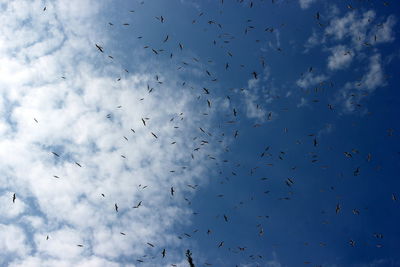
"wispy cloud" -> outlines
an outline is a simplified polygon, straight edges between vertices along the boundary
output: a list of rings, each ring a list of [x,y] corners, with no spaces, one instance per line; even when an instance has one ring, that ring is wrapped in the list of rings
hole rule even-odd
[[[300,87],[304,89],[308,88],[308,90],[310,86],[313,86],[323,82],[327,80],[329,78],[325,75],[323,74],[317,75],[313,73],[315,72],[306,72],[301,78],[297,80],[296,84]]]
[[[317,1],[318,0],[299,0],[300,7],[303,9],[308,9],[313,3]]]
[[[343,45],[340,45],[330,48],[331,54],[328,58],[328,69],[332,70],[336,70],[343,69],[349,66],[353,58],[353,51],[347,48],[347,47]]]
[[[386,82],[385,82],[381,58],[381,54],[373,54],[369,59],[369,65],[365,73],[360,81],[350,82],[346,83],[344,87],[340,92],[340,94],[344,101],[346,111],[352,111],[359,107],[361,100],[368,96],[372,93],[379,87],[385,86]]]

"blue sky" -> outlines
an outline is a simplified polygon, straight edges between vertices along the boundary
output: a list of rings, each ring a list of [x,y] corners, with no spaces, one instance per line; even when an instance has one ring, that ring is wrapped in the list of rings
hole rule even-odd
[[[400,155],[398,119],[399,113],[398,73],[399,47],[397,38],[399,6],[395,1],[356,1],[350,2],[311,0],[196,1],[192,0],[96,1],[21,1],[1,1],[0,59],[0,266],[190,266],[184,254],[189,248],[196,266],[282,267],[287,266],[338,266],[365,267],[400,266],[398,253],[400,184],[397,178]]]

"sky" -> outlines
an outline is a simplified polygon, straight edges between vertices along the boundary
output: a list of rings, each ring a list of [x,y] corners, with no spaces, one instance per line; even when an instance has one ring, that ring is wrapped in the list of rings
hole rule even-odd
[[[69,0],[0,0],[0,214],[0,266],[24,267],[61,266],[144,266],[193,266],[242,267],[289,267],[293,266],[356,267],[381,267],[400,266],[400,214],[400,185],[398,168],[400,164],[399,119],[400,94],[398,90],[400,49],[398,38],[400,7],[397,1],[249,0]]]

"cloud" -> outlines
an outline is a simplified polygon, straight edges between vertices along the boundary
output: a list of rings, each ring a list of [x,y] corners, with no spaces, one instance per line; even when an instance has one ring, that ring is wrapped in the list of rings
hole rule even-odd
[[[269,66],[265,66],[262,73],[257,79],[252,78],[247,81],[247,89],[243,90],[242,93],[244,96],[244,104],[246,108],[246,114],[248,118],[255,119],[261,122],[263,122],[266,118],[267,111],[264,106],[272,102],[276,98],[275,93],[275,89],[270,78],[271,74],[271,70]]]
[[[359,50],[369,46],[381,43],[392,42],[394,38],[393,28],[396,23],[396,18],[392,15],[388,16],[385,22],[378,21],[375,11],[371,10],[361,13],[357,11],[348,12],[342,17],[335,16],[330,22],[324,33],[333,37],[337,41],[348,39],[350,39],[354,49]]]
[[[310,5],[317,1],[318,0],[299,0],[300,7],[303,9],[306,9],[310,7]]]
[[[26,208],[26,206],[24,202],[18,198],[17,198],[15,202],[12,206],[12,208],[9,207],[9,204],[12,198],[13,193],[11,192],[4,192],[0,198],[0,213],[3,218],[8,219],[12,219],[18,216],[24,212]]]
[[[300,101],[301,102],[297,104],[298,109],[300,107],[308,106],[308,101],[303,97],[301,97]]]
[[[348,49],[346,46],[342,45],[338,45],[329,49],[331,52],[331,54],[328,58],[328,69],[332,70],[336,70],[343,69],[349,66],[353,58],[353,54],[352,56],[353,51]]]
[[[301,78],[296,81],[296,84],[300,87],[304,89],[308,88],[309,90],[309,87],[323,82],[327,80],[328,78],[327,76],[323,74],[319,75],[316,75],[312,72],[308,72],[301,77]]]
[[[94,44],[101,40],[108,52],[107,36],[98,26],[97,17],[103,7],[99,1],[49,2],[46,12],[42,11],[45,3],[26,1],[13,2],[2,6],[1,20],[7,22],[0,28],[0,67],[0,84],[0,147],[0,180],[2,221],[19,217],[14,226],[4,224],[0,226],[0,246],[6,266],[116,266],[141,259],[144,254],[157,256],[145,258],[143,266],[159,266],[160,249],[168,245],[168,259],[165,264],[179,262],[183,256],[177,253],[186,241],[176,237],[175,228],[190,223],[191,211],[184,200],[194,194],[188,189],[187,184],[205,184],[204,174],[219,152],[208,135],[209,144],[201,143],[199,128],[211,129],[214,106],[209,109],[204,99],[197,100],[196,93],[181,86],[180,76],[165,66],[142,62],[139,72],[126,73],[96,49]],[[161,86],[153,77],[155,71],[163,82]],[[12,203],[11,196],[16,191],[17,203]],[[132,209],[139,201],[143,201],[141,207]],[[146,84],[155,89],[150,94]],[[169,193],[172,186],[175,191],[174,197]],[[147,242],[153,243],[157,248],[148,247]],[[119,205],[119,211],[115,212],[115,204]]]
[[[381,58],[380,54],[376,54],[371,57],[370,58],[369,70],[368,71],[364,76],[361,83],[362,83],[364,88],[365,88],[370,92],[374,91],[376,88],[385,84],[384,79],[383,66],[382,68]]]
[[[369,64],[367,69],[365,73],[360,81],[351,82],[347,82],[344,87],[340,92],[341,97],[344,101],[345,110],[348,112],[355,111],[356,107],[360,107],[361,100],[370,95],[378,88],[386,85],[380,54],[373,54],[369,59]]]
[[[31,248],[27,243],[26,236],[23,230],[17,226],[11,225],[0,224],[0,264],[5,264],[6,260],[10,260],[10,258],[20,258],[26,256],[30,252]]]
[[[374,10],[369,10],[362,12],[358,10],[349,11],[342,15],[335,8],[327,17],[329,20],[329,25],[324,29],[323,40],[318,39],[319,34],[314,28],[312,33],[305,45],[307,51],[311,48],[321,44],[325,44],[323,50],[331,52],[327,59],[327,69],[331,71],[336,71],[348,68],[354,62],[360,64],[365,64],[368,59],[369,63],[364,75],[359,81],[345,82],[343,88],[338,93],[346,112],[354,111],[357,107],[361,107],[360,101],[373,92],[377,88],[385,85],[384,72],[381,60],[379,44],[393,42],[395,39],[394,30],[397,20],[394,15],[390,15],[385,18],[378,17]],[[328,77],[324,75],[315,77],[309,73],[297,81],[297,85],[304,88],[316,83],[319,80],[324,80]],[[330,73],[331,78],[335,80],[334,73]]]
[[[304,53],[306,53],[312,48],[325,42],[325,37],[318,36],[320,35],[313,29],[312,35],[308,38],[304,46],[305,48]]]

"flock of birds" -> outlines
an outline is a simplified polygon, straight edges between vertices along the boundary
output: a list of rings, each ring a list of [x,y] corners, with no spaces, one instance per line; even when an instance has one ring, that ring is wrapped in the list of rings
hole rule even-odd
[[[228,134],[224,132],[217,134],[207,131],[202,125],[199,129],[199,133],[209,138],[214,138],[216,142],[222,143],[224,142],[217,138],[231,137],[235,140],[239,137],[239,129],[233,129],[233,134]],[[257,157],[263,160],[266,158],[273,160],[275,158],[279,161],[285,160],[287,151],[277,151],[274,156],[272,146],[266,146]],[[211,96],[214,92],[208,87],[199,88],[199,94],[198,99],[205,99],[204,105],[206,109],[211,110],[213,103]],[[230,127],[236,124],[239,116],[241,117],[240,110],[244,110],[239,103],[237,107],[232,108],[229,120],[226,124]],[[155,56],[163,55],[167,54],[169,58],[173,58],[175,53],[152,47],[145,44],[144,49]],[[195,142],[201,139],[200,143],[195,143],[195,148],[190,153],[191,160],[194,160],[194,153],[200,150],[202,146],[207,145],[213,141],[200,137],[196,137]],[[93,48],[110,59],[114,61],[114,56],[107,53],[107,47],[99,43],[94,43]],[[192,267],[199,265],[196,261],[191,250],[187,250],[185,254],[188,265]],[[262,71],[248,70],[248,79],[259,80]],[[208,69],[204,69],[204,75],[212,82],[218,82],[217,76]],[[295,178],[289,177],[284,180],[284,184],[291,190],[295,186],[296,182]],[[317,134],[310,134],[311,142],[311,147],[316,148],[320,146]],[[238,246],[228,249],[235,254],[250,250],[245,246]],[[346,158],[351,158],[360,153],[356,148],[351,151],[344,151],[342,155]],[[222,40],[218,41],[226,45],[235,37],[228,34],[224,35],[219,36]],[[222,166],[229,161],[226,159],[219,159],[210,155],[209,159],[214,160],[216,165]],[[210,26],[215,26],[221,29],[224,27],[214,19],[204,20]],[[168,18],[162,15],[154,17],[160,24],[168,23]],[[256,231],[259,236],[264,236],[264,228],[261,223],[256,226]],[[255,260],[261,260],[267,258],[260,254],[250,254],[249,258]],[[158,256],[163,258],[168,257],[167,248],[161,248]],[[161,44],[171,42],[171,38],[168,33],[161,38]],[[315,15],[316,23],[321,27],[325,26],[321,23],[321,15],[318,11]],[[197,18],[192,19],[192,24],[198,23],[199,19],[206,16],[205,12],[200,12]],[[231,218],[226,214],[220,214],[216,217],[222,218],[224,222],[229,223]],[[342,204],[338,203],[332,209],[338,215],[342,210]],[[254,26],[246,25],[244,32],[245,35],[254,30]],[[266,115],[266,121],[273,121],[274,113],[269,111]],[[359,176],[361,172],[361,167],[357,166],[353,171],[353,176]],[[315,153],[311,153],[311,163],[318,162],[318,155]],[[292,190],[288,194],[278,199],[280,200],[291,200]],[[245,7],[254,8],[257,2],[249,0]],[[181,42],[177,42],[176,47],[181,51],[187,48]],[[155,81],[156,86],[161,86],[164,84],[156,74]],[[144,127],[146,127],[150,118],[145,117],[140,120]],[[174,198],[176,191],[173,185],[169,189],[170,196]],[[256,173],[260,167],[250,167],[250,176]],[[145,263],[150,257],[146,256],[136,260],[139,263]],[[222,240],[215,244],[216,248],[222,248],[226,243]],[[142,206],[144,199],[135,204],[132,208],[138,209]],[[224,69],[228,71],[232,66],[228,61],[223,64]],[[189,65],[188,61],[184,61],[178,67],[179,70]],[[383,240],[383,233],[373,233],[378,240]],[[350,239],[348,242],[351,247],[357,246],[356,240]],[[227,49],[226,54],[234,61],[234,56],[232,52]],[[267,27],[264,32],[271,33],[276,29],[272,27]],[[351,211],[355,215],[360,215],[360,209],[355,208]],[[151,132],[149,133],[156,139],[163,138],[158,134]],[[370,162],[373,154],[369,153],[366,156],[366,161]],[[229,182],[229,177],[218,181],[221,184]],[[188,187],[194,190],[198,189],[199,185],[188,185]],[[118,27],[114,22],[109,22],[107,27]],[[230,171],[230,175],[234,177],[240,175],[235,171]],[[118,203],[114,203],[115,212],[119,213],[119,208]],[[147,90],[149,94],[153,92],[154,88],[148,85]],[[204,232],[209,236],[213,233],[212,229],[208,229]],[[201,60],[194,57],[190,60],[196,64]],[[391,198],[393,201],[397,201],[396,193],[392,193]],[[328,102],[327,106],[329,110],[334,110],[334,106]],[[261,64],[262,70],[265,66],[265,60],[261,57]],[[17,196],[15,192],[12,196],[12,202],[15,203]],[[234,208],[240,208],[245,203],[241,201]],[[233,103],[232,96],[225,96],[231,104]],[[79,162],[74,163],[82,169],[85,165]],[[388,135],[393,137],[393,129],[388,129]],[[59,158],[60,154],[53,150],[53,156]],[[147,245],[152,248],[157,247],[152,243],[148,241]],[[260,215],[259,218],[268,219],[269,215]],[[259,181],[265,181],[270,178],[265,177],[261,177]],[[216,197],[224,199],[224,194],[220,193]],[[262,123],[255,123],[253,127],[260,127]],[[237,94],[242,94],[246,89],[240,89]],[[193,235],[185,232],[183,236],[190,237]],[[188,204],[191,205],[192,201],[184,197]],[[346,9],[354,9],[352,5],[347,5]],[[262,104],[258,104],[256,109],[262,109]],[[217,41],[212,39],[213,45],[217,46]],[[276,52],[282,52],[281,48],[277,47]],[[266,195],[270,193],[270,190],[262,192]],[[375,247],[381,247],[382,243],[377,243]],[[206,262],[204,265],[209,266],[214,264]],[[187,82],[183,81],[182,86],[187,86]],[[108,114],[106,119],[110,119],[112,114]],[[266,166],[272,166],[275,164],[270,162]],[[123,23],[122,26],[129,26],[129,23]],[[242,69],[246,68],[243,64],[239,64]],[[314,72],[311,66],[307,71]],[[38,119],[34,117],[34,122],[39,123]],[[243,4],[244,0],[237,0],[239,3]],[[130,14],[136,12],[135,10],[129,10]],[[221,0],[219,4],[224,5],[224,0]],[[85,244],[76,244],[81,248]],[[312,264],[308,260],[303,264]],[[320,246],[327,245],[321,241]],[[229,151],[228,147],[225,147],[225,152]],[[239,163],[234,167],[242,167]],[[196,229],[192,232],[196,233],[200,230]],[[285,133],[289,130],[285,127],[284,131]],[[145,5],[144,0],[139,4]],[[43,11],[49,10],[44,6]],[[295,165],[290,169],[296,170]],[[207,63],[214,63],[210,59]],[[124,154],[120,158],[127,158]],[[54,178],[61,178],[54,174]],[[120,235],[127,235],[121,231]],[[138,40],[144,37],[139,35]],[[127,136],[122,137],[128,141]],[[122,80],[118,76],[117,81]],[[129,129],[134,133],[135,129]],[[332,186],[330,190],[335,190]],[[46,236],[47,241],[50,237]],[[273,5],[276,2],[272,0]],[[104,194],[100,195],[105,198]],[[126,68],[125,72],[129,72]],[[172,144],[176,144],[175,140]],[[174,264],[171,266],[178,266]]]

